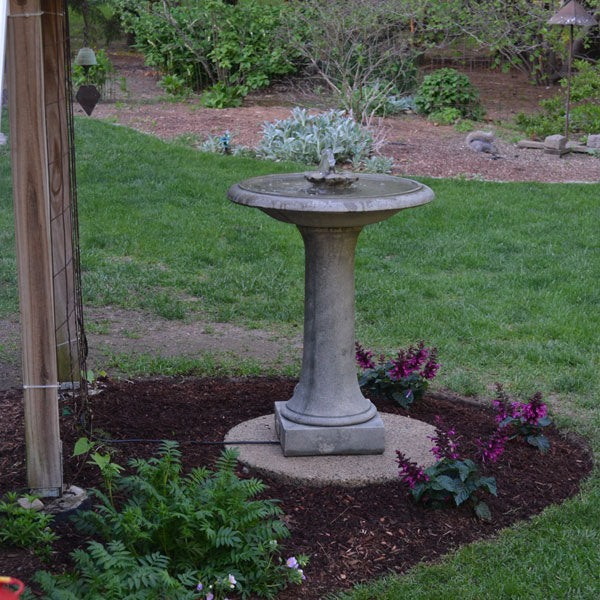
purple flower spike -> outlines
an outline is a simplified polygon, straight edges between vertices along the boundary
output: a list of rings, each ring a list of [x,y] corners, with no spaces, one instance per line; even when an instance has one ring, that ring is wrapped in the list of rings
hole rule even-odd
[[[434,454],[435,458],[439,461],[445,458],[454,460],[459,458],[459,454],[457,453],[458,443],[453,438],[456,434],[455,429],[451,428],[447,431],[444,429],[442,421],[439,416],[435,416],[436,430],[436,436],[427,436],[436,444],[431,448],[431,452]]]
[[[372,353],[364,348],[357,342],[355,342],[356,355],[356,359],[358,364],[361,369],[366,370],[375,368],[375,365],[372,360]]]
[[[396,462],[397,462],[400,468],[399,474],[412,490],[420,481],[428,481],[429,479],[424,473],[422,469],[415,462],[408,460],[401,451],[396,450],[397,458]]]
[[[491,462],[496,462],[503,453],[505,448],[505,444],[509,439],[507,435],[502,435],[500,431],[496,431],[492,437],[486,442],[482,442],[479,438],[477,441],[480,448],[480,458],[482,463]]]

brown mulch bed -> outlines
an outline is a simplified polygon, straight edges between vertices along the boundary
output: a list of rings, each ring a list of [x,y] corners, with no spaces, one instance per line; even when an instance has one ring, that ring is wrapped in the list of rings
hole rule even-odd
[[[592,461],[582,442],[565,437],[550,426],[551,451],[544,455],[525,443],[513,440],[498,463],[485,469],[497,479],[499,497],[486,499],[494,517],[490,523],[476,519],[469,508],[434,510],[415,505],[401,482],[355,488],[316,488],[296,486],[262,478],[268,485],[268,496],[280,499],[292,535],[285,543],[285,556],[304,553],[311,556],[306,572],[307,586],[285,590],[278,598],[315,600],[330,592],[393,571],[401,573],[418,562],[434,560],[462,544],[492,536],[497,530],[538,513],[550,504],[559,503],[578,492],[581,480],[592,470]],[[102,393],[92,398],[95,427],[117,439],[140,438],[212,441],[221,439],[236,423],[272,412],[273,402],[290,398],[296,381],[284,378],[218,379],[190,379],[105,382]],[[456,428],[462,454],[473,457],[477,449],[477,438],[486,438],[494,428],[493,413],[484,406],[437,394],[430,394],[410,410],[411,417],[432,423],[437,414]],[[20,391],[0,391],[0,494],[26,486],[22,400]],[[87,541],[64,522],[55,528],[60,535],[51,562],[45,566],[28,551],[11,548],[0,548],[0,574],[15,576],[27,582],[37,569],[44,568],[56,572],[69,568],[69,552]],[[65,480],[86,488],[100,485],[97,469],[71,457],[74,443],[82,434],[70,417],[61,416]],[[220,446],[182,445],[184,469],[212,462],[220,451]],[[131,457],[149,457],[156,449],[155,443],[118,444],[115,461],[124,465]],[[406,411],[383,399],[374,399],[380,411],[406,415]]]

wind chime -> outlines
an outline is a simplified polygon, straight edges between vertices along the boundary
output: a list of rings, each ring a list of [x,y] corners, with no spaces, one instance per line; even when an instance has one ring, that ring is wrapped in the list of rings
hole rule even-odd
[[[79,87],[75,98],[89,117],[99,100],[101,95],[95,85],[87,83]],[[76,58],[75,63],[83,68],[86,76],[86,82],[88,81],[90,68],[98,64],[97,63],[95,54],[92,48],[88,47],[82,47],[79,51]]]

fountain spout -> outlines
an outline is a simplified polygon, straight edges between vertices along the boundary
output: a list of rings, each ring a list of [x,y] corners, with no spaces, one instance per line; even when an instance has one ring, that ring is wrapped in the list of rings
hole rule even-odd
[[[327,149],[323,151],[321,160],[318,167],[318,171],[304,173],[304,177],[313,185],[307,191],[312,194],[325,194],[333,188],[346,188],[350,186],[360,178],[357,175],[349,173],[337,173],[335,167],[335,155],[331,149]]]

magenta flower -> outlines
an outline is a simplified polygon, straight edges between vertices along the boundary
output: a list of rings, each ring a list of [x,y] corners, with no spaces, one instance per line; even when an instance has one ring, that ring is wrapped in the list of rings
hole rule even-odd
[[[364,348],[357,342],[355,342],[356,356],[357,362],[361,369],[366,370],[375,368],[375,365],[372,360],[372,353]]]
[[[496,462],[505,450],[505,444],[509,439],[507,435],[502,435],[498,429],[487,442],[482,442],[479,438],[477,441],[480,448],[480,453],[479,453],[481,461],[484,465],[487,462]]]
[[[408,460],[401,451],[397,450],[396,452],[397,456],[397,462],[400,468],[399,475],[409,486],[412,490],[420,481],[429,481],[428,476],[424,474],[423,470],[415,462]]]
[[[548,412],[547,407],[542,401],[542,396],[541,392],[536,392],[532,398],[530,399],[528,403],[522,406],[522,417],[531,425],[537,426],[539,420],[547,416]]]
[[[446,458],[454,460],[459,458],[457,451],[458,443],[453,438],[456,434],[454,427],[446,431],[443,427],[442,421],[439,416],[435,416],[436,430],[436,436],[427,436],[436,444],[430,449],[438,461]]]

